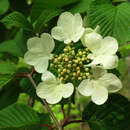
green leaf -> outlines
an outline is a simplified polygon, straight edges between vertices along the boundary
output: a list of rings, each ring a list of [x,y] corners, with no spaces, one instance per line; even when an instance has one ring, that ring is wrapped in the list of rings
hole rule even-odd
[[[29,79],[25,77],[26,78],[21,79],[20,84],[20,88],[26,93],[32,97],[39,99],[36,94],[36,90],[34,88],[32,84],[29,80]],[[36,82],[37,85],[41,80],[41,75],[39,74],[35,74],[34,73],[33,78]]]
[[[60,8],[64,6],[78,2],[80,0],[35,0],[34,3],[34,4],[31,11],[31,17],[33,23],[40,15],[44,9],[45,9]]]
[[[8,83],[13,79],[13,75],[4,75],[0,74],[0,90],[1,90],[3,86],[4,86]]]
[[[26,40],[28,39],[25,38],[23,30],[21,29],[22,30],[18,31],[14,39],[12,40],[5,41],[0,44],[0,52],[6,52],[13,55],[13,56],[22,57],[23,57],[27,49],[26,44]]]
[[[3,109],[3,108],[8,106],[16,102],[20,92],[20,87],[19,89],[18,84],[15,80],[15,83],[14,81],[10,83],[7,84],[9,85],[4,86],[2,90],[0,92],[0,102],[1,106],[0,104],[0,110]]]
[[[16,69],[16,65],[8,61],[4,62],[6,61],[0,61],[0,74],[11,74],[15,73],[17,68]]]
[[[51,122],[50,118],[48,114],[38,114],[40,119],[40,124],[32,125],[30,126],[26,126],[18,128],[8,128],[0,129],[1,130],[48,130],[48,127],[44,127],[39,125],[42,124],[51,124]]]
[[[0,0],[0,15],[4,14],[8,9],[9,7],[9,1],[7,0]]]
[[[20,12],[24,14],[26,16],[30,15],[29,14],[29,10],[30,11],[29,5],[28,5],[26,0],[11,0],[10,2],[10,6],[11,10]]]
[[[93,0],[81,0],[77,3],[76,3],[70,11],[70,12],[75,13],[82,13],[88,11],[90,4],[92,1]]]
[[[22,13],[16,11],[12,13],[11,13],[3,18],[1,21],[7,28],[16,27],[23,28],[27,30],[32,31],[32,25],[30,24]]]
[[[118,41],[120,45],[121,45],[129,41],[130,41],[130,4],[129,2],[125,2],[120,4],[117,6],[111,5],[113,4],[109,1],[111,0],[99,0],[101,1],[94,0],[91,4],[89,9],[88,12],[88,25],[93,28],[94,28],[98,25],[100,25],[101,29],[101,34],[104,36],[111,36],[115,37]]]
[[[35,30],[34,28],[35,32],[40,33],[47,22],[48,22],[53,18],[60,14],[62,10],[58,9],[48,9],[44,10],[38,18],[36,23],[35,26]]]
[[[83,112],[82,117],[84,121],[87,121],[91,130],[129,130],[130,128],[130,110],[130,102],[124,97],[120,95],[116,94],[111,94],[107,102],[105,104],[101,105],[97,105],[91,102],[86,106]]]
[[[30,107],[26,105],[20,104],[14,104],[0,111],[0,128],[9,128],[11,127],[16,128],[24,126],[36,124],[40,123],[40,119],[35,111]]]
[[[32,97],[36,97],[36,91],[29,80],[27,79],[29,78],[25,78],[21,79],[20,83],[20,87],[24,92],[28,94]]]
[[[120,47],[119,49],[120,53],[123,57],[127,57],[125,56],[130,55],[130,43],[129,43],[125,45]]]

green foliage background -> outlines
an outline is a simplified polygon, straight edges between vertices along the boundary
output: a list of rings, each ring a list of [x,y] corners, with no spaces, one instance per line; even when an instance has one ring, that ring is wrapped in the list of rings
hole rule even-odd
[[[71,104],[71,115],[70,115],[72,119],[82,119],[89,124],[90,130],[130,130],[130,103],[128,99],[130,100],[130,2],[126,0],[0,0],[0,130],[47,130],[47,128],[39,126],[43,123],[48,124],[54,123],[42,104],[40,99],[36,95],[35,91],[29,80],[26,78],[19,77],[19,74],[31,72],[31,67],[24,62],[23,57],[27,49],[26,43],[28,38],[46,32],[50,33],[51,28],[56,25],[57,19],[60,14],[65,11],[69,11],[73,13],[81,13],[84,19],[85,26],[95,28],[98,24],[102,28],[100,33],[104,36],[111,36],[115,37],[118,41],[119,45],[119,49],[118,54],[120,58],[118,67],[116,72],[120,73],[119,77],[120,77],[123,83],[123,88],[120,92],[121,95],[117,94],[111,95],[108,101],[102,106],[98,106],[90,102],[88,105],[88,101],[85,97],[77,98],[75,100],[75,104]],[[70,125],[65,128],[67,130],[77,130],[81,129],[86,130],[88,129],[86,123],[82,124],[74,124]],[[51,107],[59,121],[62,120],[63,116],[60,109],[61,105],[58,104]],[[37,84],[40,82],[40,75],[36,73],[33,76]],[[63,101],[61,104],[65,106],[65,109],[67,112],[68,108],[69,101]],[[30,106],[29,102],[32,97],[34,100],[34,104]],[[58,49],[54,51],[57,53]],[[61,45],[59,48],[63,48]]]

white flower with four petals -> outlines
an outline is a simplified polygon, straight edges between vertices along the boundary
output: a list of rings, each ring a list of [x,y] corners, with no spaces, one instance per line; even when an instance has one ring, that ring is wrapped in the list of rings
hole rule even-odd
[[[119,91],[122,87],[122,85],[120,79],[118,77],[111,73],[107,73],[107,71],[101,67],[94,67],[92,68],[93,72],[93,77],[89,78],[91,79],[86,79],[81,82],[78,88],[78,90],[82,95],[87,96],[91,96],[91,99],[95,104],[100,105],[104,103],[105,103],[108,98],[108,93],[113,93]]]
[[[116,39],[112,37],[108,36],[104,38],[99,34],[96,31],[99,29],[93,30],[90,28],[89,28],[85,30],[85,34],[83,36],[81,40],[82,40],[83,45],[89,49],[92,53],[88,55],[88,58],[92,59],[92,62],[88,65],[86,66],[91,66],[100,64],[101,65],[106,69],[112,69],[117,67],[118,63],[118,58],[116,54],[116,53],[118,49],[118,44]]]
[[[27,63],[34,66],[35,70],[40,73],[42,73],[46,71],[48,67],[48,62],[50,58],[51,60],[52,55],[51,53],[54,48],[55,44],[53,39],[50,34],[44,33],[39,37],[41,38],[37,37],[34,37],[29,39],[27,43],[27,46],[28,50],[25,54],[24,59],[26,62]]]
[[[73,41],[74,43],[78,41],[80,39],[84,32],[83,23],[82,19],[79,13],[78,13],[74,15],[69,12],[65,12],[63,13],[59,16],[59,18],[57,24],[57,26],[53,28],[52,29],[51,33],[53,38],[60,41],[65,41],[63,42],[67,44]]]
[[[74,90],[73,84],[71,83],[64,84],[62,83],[61,82],[58,78],[57,80],[56,78],[51,72],[47,71],[46,72],[42,74],[42,81],[44,82],[39,83],[38,88],[37,86],[36,92],[39,97],[43,99],[46,99],[47,102],[51,104],[55,104],[59,102],[59,100],[60,102],[62,98],[67,98],[71,96]]]

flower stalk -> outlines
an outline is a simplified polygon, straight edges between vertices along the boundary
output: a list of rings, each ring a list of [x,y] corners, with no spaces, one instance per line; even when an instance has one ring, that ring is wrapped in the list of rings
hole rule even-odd
[[[47,103],[43,98],[42,101],[48,111],[53,119],[58,129],[58,130],[62,130],[62,128],[58,121],[53,113],[51,109]],[[35,89],[37,88],[37,86],[31,75],[32,74],[28,74],[27,76]]]

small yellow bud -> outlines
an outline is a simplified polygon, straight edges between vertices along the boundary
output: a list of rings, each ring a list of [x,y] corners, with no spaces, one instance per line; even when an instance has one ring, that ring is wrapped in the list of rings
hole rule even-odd
[[[76,63],[80,62],[78,60],[74,60],[75,64]]]
[[[80,73],[80,76],[83,76],[83,73]]]
[[[86,59],[84,58],[80,59],[83,61]]]
[[[58,61],[58,59],[56,57],[54,60],[54,63],[57,63]]]
[[[75,51],[73,49],[72,52],[71,52],[73,56],[75,55]]]
[[[81,66],[83,64],[81,60],[79,63]]]
[[[69,59],[67,58],[63,59],[67,62]]]
[[[86,73],[86,76],[89,76],[89,73]]]
[[[69,75],[67,75],[66,74],[65,79],[68,79],[69,77]]]
[[[61,60],[62,57],[60,56],[59,55],[58,60]]]
[[[68,49],[66,48],[65,47],[64,52],[68,52]]]
[[[83,76],[83,79],[86,79],[86,76]]]
[[[75,80],[75,77],[72,77],[72,80]]]
[[[72,62],[73,61],[69,61],[70,65]]]
[[[69,69],[70,68],[73,66],[70,64],[67,65]]]
[[[78,53],[81,57],[82,53],[80,50]]]
[[[63,69],[64,74],[66,71],[66,69]]]
[[[79,65],[77,68],[76,66],[76,70],[80,70],[80,69]]]
[[[65,73],[62,71],[61,74],[62,75]]]
[[[69,70],[67,70],[68,75],[71,71]]]
[[[62,77],[61,76],[60,81],[63,81],[65,79]]]
[[[64,54],[60,55],[63,57],[66,55]]]
[[[58,69],[58,72],[61,72],[61,69]]]
[[[87,55],[82,55],[83,58],[87,57],[85,56]]]
[[[82,77],[78,77],[78,80],[82,80]]]
[[[87,68],[85,68],[86,73],[89,69]]]
[[[83,54],[86,54],[85,50],[84,52],[83,50]]]
[[[77,72],[78,76],[80,74],[80,70],[78,70]]]
[[[91,60],[87,59],[87,63],[91,62],[89,61]]]
[[[76,67],[78,65],[74,64],[73,63],[73,67]]]
[[[76,77],[77,76],[76,72],[73,72],[73,76]]]
[[[90,49],[86,48],[85,50],[88,51]]]
[[[50,67],[54,67],[54,63],[53,65],[51,62]]]

